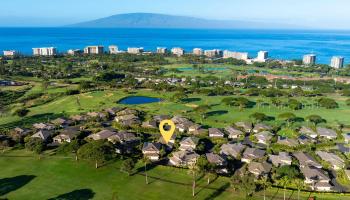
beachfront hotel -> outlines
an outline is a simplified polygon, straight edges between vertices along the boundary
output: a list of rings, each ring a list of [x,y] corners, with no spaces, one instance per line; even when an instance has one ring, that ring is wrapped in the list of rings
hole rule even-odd
[[[157,47],[156,53],[157,52],[159,54],[166,54],[168,52],[167,48],[163,47]]]
[[[119,49],[118,46],[114,45],[110,45],[109,48],[109,53],[112,54],[118,54],[119,53]]]
[[[43,47],[39,48],[35,48],[31,49],[33,50],[33,55],[36,56],[52,56],[57,55],[57,49],[54,47]]]
[[[240,60],[248,60],[249,58],[249,54],[246,52],[233,52],[226,50],[223,53],[223,58],[232,58]]]
[[[314,65],[316,62],[316,55],[314,54],[306,54],[308,55],[304,55],[303,60],[303,64],[308,65]]]
[[[266,62],[266,61],[268,58],[268,51],[259,51],[258,54],[256,61],[259,62]]]
[[[175,47],[171,49],[172,54],[179,56],[183,56],[185,53],[184,49],[179,47]]]
[[[222,55],[222,51],[217,49],[213,49],[215,50],[205,50],[204,53],[205,56],[210,58],[221,57]]]
[[[84,53],[87,54],[103,54],[104,52],[104,47],[102,46],[88,46],[84,48]]]
[[[13,50],[5,50],[4,52],[3,50],[3,55],[6,57],[13,57],[19,55],[19,53],[17,51]]]
[[[144,52],[144,48],[142,47],[129,47],[127,50],[128,53],[131,54],[140,54]]]
[[[335,57],[332,57],[331,62],[331,67],[337,69],[343,68],[344,64],[344,57],[337,56],[333,56]]]
[[[193,51],[193,55],[195,55],[199,56],[203,55],[203,49],[199,48],[194,48]]]

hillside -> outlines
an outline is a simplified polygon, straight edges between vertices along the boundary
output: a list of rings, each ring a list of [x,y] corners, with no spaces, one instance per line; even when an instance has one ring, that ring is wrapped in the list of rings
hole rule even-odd
[[[176,16],[160,14],[144,13],[131,13],[129,14],[125,14],[115,15],[104,18],[94,20],[65,26],[68,27],[93,28],[187,28],[198,29],[202,28],[219,29],[246,29],[279,28],[286,28],[290,26],[275,24],[270,24],[257,22],[243,21],[214,20],[203,19],[199,18],[180,16]]]

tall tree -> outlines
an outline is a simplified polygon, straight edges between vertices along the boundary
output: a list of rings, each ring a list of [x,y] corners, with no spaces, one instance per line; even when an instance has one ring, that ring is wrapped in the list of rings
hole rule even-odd
[[[259,180],[261,185],[263,189],[264,200],[266,200],[266,189],[270,187],[271,185],[271,184],[266,176],[264,176]]]
[[[133,159],[129,158],[123,161],[120,171],[121,170],[122,172],[126,172],[128,175],[129,177],[133,171],[135,166],[135,161],[134,163]]]
[[[248,174],[243,174],[242,176],[240,175],[235,175],[232,180],[232,185],[236,191],[236,189],[237,189],[245,193],[245,199],[249,199],[254,193],[256,189],[256,186],[255,179],[252,175]]]
[[[95,161],[95,165],[96,169],[100,166],[99,165],[113,158],[114,152],[113,147],[108,143],[102,140],[98,140],[100,141],[92,141],[82,146],[78,151],[78,157],[84,159]]]
[[[148,180],[147,165],[151,163],[149,158],[145,156],[142,160],[142,161],[144,164],[145,175],[146,181],[147,186],[149,184]]]
[[[300,194],[301,188],[302,190],[305,186],[305,183],[303,179],[297,178],[298,179],[294,179],[295,184],[298,190],[298,200],[300,200]]]
[[[204,173],[207,177],[207,183],[209,186],[210,182],[210,176],[215,173],[215,166],[213,164],[209,163],[205,155],[203,155],[198,159],[197,164],[198,167],[200,172]]]
[[[199,167],[198,169],[197,163],[192,163],[189,167],[189,172],[192,176],[192,194],[193,198],[195,196],[196,180],[198,172],[199,172]]]

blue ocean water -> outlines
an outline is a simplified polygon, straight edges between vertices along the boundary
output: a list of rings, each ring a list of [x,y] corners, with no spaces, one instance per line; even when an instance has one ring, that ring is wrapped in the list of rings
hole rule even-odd
[[[234,51],[240,51],[249,52],[251,57],[255,57],[258,51],[263,50],[269,51],[271,57],[281,59],[301,59],[303,54],[314,53],[318,55],[317,63],[329,63],[332,56],[344,56],[348,64],[350,60],[350,31],[330,31],[308,30],[200,30],[178,29],[93,29],[71,28],[0,28],[0,50],[13,49],[18,50],[25,54],[31,54],[31,48],[35,47],[50,46],[57,47],[59,51],[64,52],[69,49],[74,48],[82,48],[88,45],[102,45],[107,46],[112,44],[117,45],[122,49],[129,47],[143,47],[147,50],[155,50],[156,47],[181,47],[189,51],[196,47],[207,49],[226,49]]]

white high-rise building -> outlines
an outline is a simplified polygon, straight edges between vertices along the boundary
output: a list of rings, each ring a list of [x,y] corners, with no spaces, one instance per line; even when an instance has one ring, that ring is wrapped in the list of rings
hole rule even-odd
[[[6,57],[13,57],[19,55],[19,52],[18,52],[14,50],[5,50],[4,52],[3,50],[3,55]]]
[[[144,48],[142,47],[129,47],[127,50],[128,53],[131,54],[140,54],[144,52]]]
[[[110,45],[109,48],[109,53],[111,54],[115,54],[119,53],[119,49],[118,46],[114,45]]]
[[[176,47],[171,49],[172,54],[179,56],[183,56],[185,53],[184,49],[179,47]]]
[[[256,60],[259,62],[266,62],[266,61],[268,58],[268,51],[259,51],[258,54],[258,56]]]
[[[194,48],[193,50],[193,54],[199,56],[203,55],[203,49],[199,48]]]
[[[166,54],[168,51],[168,49],[164,47],[157,47],[157,53],[160,54]]]
[[[54,47],[44,47],[40,48],[33,48],[33,55],[36,56],[53,56],[57,54],[57,49]]]
[[[226,50],[225,50],[223,54],[223,58],[232,58],[240,60],[248,60],[249,58],[249,54],[246,52],[233,52]]]
[[[337,56],[333,56],[335,57],[332,57],[331,62],[331,67],[334,68],[338,69],[343,68],[344,64],[344,57]]]
[[[103,54],[104,52],[104,47],[102,46],[86,46],[88,47],[84,48],[84,53],[87,54]]]
[[[314,54],[306,54],[308,55],[304,55],[303,60],[303,64],[308,65],[314,65],[316,62],[316,55]]]

